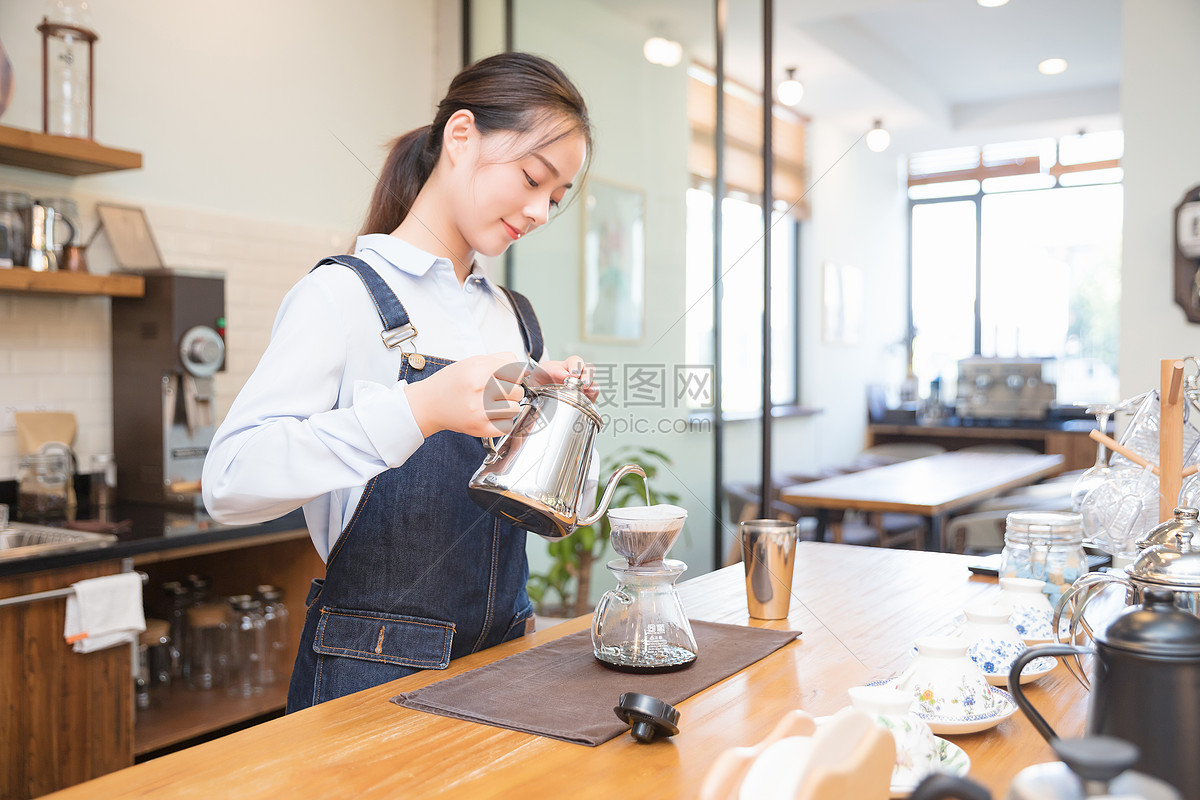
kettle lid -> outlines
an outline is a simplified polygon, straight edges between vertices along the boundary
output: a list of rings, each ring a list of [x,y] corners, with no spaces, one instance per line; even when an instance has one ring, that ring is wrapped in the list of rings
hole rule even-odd
[[[1200,532],[1200,510],[1190,506],[1182,506],[1174,509],[1172,519],[1163,522],[1153,528],[1137,540],[1136,545],[1140,551],[1152,546],[1165,545],[1174,548],[1178,546],[1177,534],[1183,530],[1189,530],[1194,540]]]
[[[563,401],[585,413],[598,427],[603,428],[603,419],[593,402],[585,394],[582,380],[572,374],[561,384],[536,385],[528,387],[535,395],[550,397]]]
[[[1127,571],[1130,578],[1145,583],[1161,584],[1165,586],[1191,588],[1200,587],[1200,550],[1194,545],[1192,529],[1188,527],[1174,528],[1171,543],[1155,544],[1144,549]]]
[[[1122,611],[1097,641],[1109,647],[1148,656],[1173,657],[1200,657],[1200,618],[1175,607],[1173,593],[1165,589],[1151,588],[1145,590],[1142,605],[1129,607]]]

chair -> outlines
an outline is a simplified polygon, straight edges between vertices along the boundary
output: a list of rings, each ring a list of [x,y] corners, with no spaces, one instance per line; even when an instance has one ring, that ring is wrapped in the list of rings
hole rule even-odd
[[[729,517],[735,530],[744,521],[764,518],[759,512],[759,484],[743,482],[726,483],[724,489],[725,499],[729,512]],[[779,484],[773,488],[774,499],[771,500],[771,512],[765,518],[782,520],[799,524],[800,539],[813,538],[815,530],[815,519],[806,517],[801,510],[778,499]],[[736,534],[726,554],[724,566],[741,562],[741,552]]]
[[[1026,446],[1008,443],[988,443],[982,444],[969,445],[961,448],[956,452],[968,452],[1010,454],[1038,455],[1039,451]]]
[[[995,553],[1003,550],[1007,516],[1010,512],[1030,510],[1045,511],[1071,511],[1070,484],[1061,480],[1016,489],[1011,492],[975,505],[970,512],[953,517],[947,524],[945,531],[945,540],[950,551],[960,553]]]
[[[926,522],[921,516],[906,514],[873,512],[862,515],[833,510],[827,512],[827,522],[830,540],[835,543],[874,546],[893,547],[904,544],[911,544],[916,549],[923,549]],[[816,475],[788,475],[781,485],[796,485],[815,481],[831,476],[825,473]],[[816,508],[798,508],[797,512],[802,516],[816,516],[818,512]]]
[[[938,454],[946,452],[946,448],[937,444],[925,442],[893,442],[880,444],[864,449],[851,464],[847,471],[855,471],[887,465]]]

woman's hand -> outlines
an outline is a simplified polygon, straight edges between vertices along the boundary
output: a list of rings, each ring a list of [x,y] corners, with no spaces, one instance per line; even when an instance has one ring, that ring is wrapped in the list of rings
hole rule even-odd
[[[582,389],[589,399],[595,401],[598,395],[598,389],[593,385],[594,371],[593,365],[586,363],[581,357],[571,356],[563,361],[543,361],[536,365],[537,369],[530,373],[530,382],[539,385],[563,384],[567,377],[573,376],[581,379],[583,383]]]
[[[529,370],[528,362],[511,353],[497,353],[469,357],[443,367],[427,378],[407,385],[405,391],[410,407],[423,436],[427,438],[440,430],[450,430],[478,437],[493,437],[503,435],[511,429],[524,393],[521,382]]]

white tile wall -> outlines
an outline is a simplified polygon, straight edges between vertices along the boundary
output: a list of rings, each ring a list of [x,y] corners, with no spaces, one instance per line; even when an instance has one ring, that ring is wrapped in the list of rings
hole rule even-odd
[[[58,410],[74,412],[80,425],[75,449],[85,470],[92,455],[112,451],[110,300],[98,297],[52,297],[0,294],[0,480],[10,480],[16,476],[18,459],[12,416],[13,410]],[[347,251],[353,239],[353,231],[323,230],[270,221],[254,220],[192,209],[143,206],[166,267],[225,272],[228,369],[217,376],[217,413],[222,417],[265,349],[276,310],[285,292],[323,256]],[[88,250],[89,269],[99,273],[111,271],[115,262],[102,234]],[[94,202],[102,199],[75,194],[84,216],[83,231],[95,230]]]

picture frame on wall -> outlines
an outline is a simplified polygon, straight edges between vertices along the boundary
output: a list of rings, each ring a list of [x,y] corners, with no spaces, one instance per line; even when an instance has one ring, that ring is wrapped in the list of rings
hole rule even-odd
[[[639,342],[644,337],[645,287],[645,193],[641,190],[590,177],[584,190],[583,226],[583,306],[581,335],[585,340],[600,342]]]

